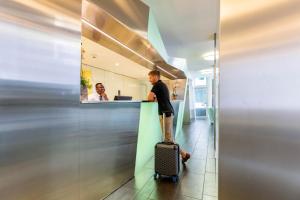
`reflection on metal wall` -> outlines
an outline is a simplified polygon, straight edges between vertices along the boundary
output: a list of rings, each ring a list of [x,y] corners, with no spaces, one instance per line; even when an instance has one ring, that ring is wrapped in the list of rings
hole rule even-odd
[[[100,7],[112,16],[137,33],[147,39],[148,23],[149,12],[149,8],[146,4],[141,1],[123,0],[88,0],[93,3]]]
[[[287,1],[283,0],[265,1],[256,0],[252,1],[228,0],[221,0],[221,31],[220,46],[221,50],[220,69],[220,112],[219,193],[219,200],[265,200],[269,199],[276,200],[298,200],[300,196],[300,162],[299,158],[300,146],[300,128],[299,123],[300,109],[298,88],[300,88],[299,74],[300,56],[300,1],[296,0]]]
[[[12,1],[1,1],[0,6],[0,165],[0,198],[4,200],[74,200],[78,199],[89,200],[97,200],[106,195],[122,183],[133,176],[137,128],[138,124],[139,108],[136,104],[125,105],[121,108],[115,105],[113,110],[109,110],[98,105],[92,105],[81,108],[79,103],[80,75],[81,0],[55,0],[33,1],[16,0]]]
[[[79,134],[78,111],[77,107],[79,100],[80,40],[80,15],[81,5],[80,1],[54,1],[50,0],[40,1],[30,1],[16,0],[14,1],[1,1],[0,6],[0,107],[0,193],[1,199],[9,200],[58,199],[71,200],[78,199],[78,192],[79,188],[78,175],[79,166],[78,161],[79,150],[78,145]]]

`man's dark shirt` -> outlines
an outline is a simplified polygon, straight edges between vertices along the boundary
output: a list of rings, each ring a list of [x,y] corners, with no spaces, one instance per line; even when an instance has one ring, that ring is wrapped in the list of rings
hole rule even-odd
[[[164,83],[160,80],[154,84],[151,91],[152,92],[156,95],[157,100],[159,109],[159,115],[163,115],[163,113],[166,113],[166,117],[170,117],[173,113],[174,115],[174,110],[171,104],[170,100],[169,91],[165,83]]]

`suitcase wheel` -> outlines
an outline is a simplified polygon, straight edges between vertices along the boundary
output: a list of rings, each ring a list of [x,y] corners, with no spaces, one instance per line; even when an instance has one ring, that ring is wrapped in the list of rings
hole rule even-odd
[[[179,177],[177,176],[172,176],[172,181],[175,183],[177,183],[179,179]]]

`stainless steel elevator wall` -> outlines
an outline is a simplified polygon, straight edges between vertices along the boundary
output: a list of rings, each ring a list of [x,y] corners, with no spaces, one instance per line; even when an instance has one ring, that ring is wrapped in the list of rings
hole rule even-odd
[[[41,1],[13,0],[0,0],[0,199],[7,200],[98,200],[113,190],[133,175],[139,111],[139,103],[111,105],[113,104],[102,104],[80,105],[79,101],[80,97],[81,27],[81,0],[45,0]]]
[[[300,147],[300,130],[299,121],[300,111],[299,94],[300,83],[299,79],[300,69],[300,0],[284,0],[264,1],[257,0],[251,1],[228,0],[221,0],[220,71],[220,122],[219,155],[219,200],[300,200],[300,161],[299,157]]]

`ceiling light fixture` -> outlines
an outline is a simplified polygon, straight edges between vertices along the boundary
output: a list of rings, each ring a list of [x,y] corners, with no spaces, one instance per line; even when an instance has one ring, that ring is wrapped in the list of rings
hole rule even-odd
[[[153,65],[155,65],[155,63],[154,63],[140,54],[136,52],[116,39],[103,31],[92,24],[85,19],[83,18],[80,20],[85,24],[89,26],[95,30],[99,32],[105,36],[118,44],[131,52],[144,60]],[[177,78],[176,76],[167,71],[161,67],[156,65],[157,67],[158,68],[171,76],[175,78]]]
[[[204,75],[212,75],[214,71],[213,68],[209,68],[211,69],[207,69],[199,70],[200,73]]]
[[[177,79],[178,77],[172,74],[161,67],[157,65],[156,66],[157,68],[163,71],[173,77]]]

